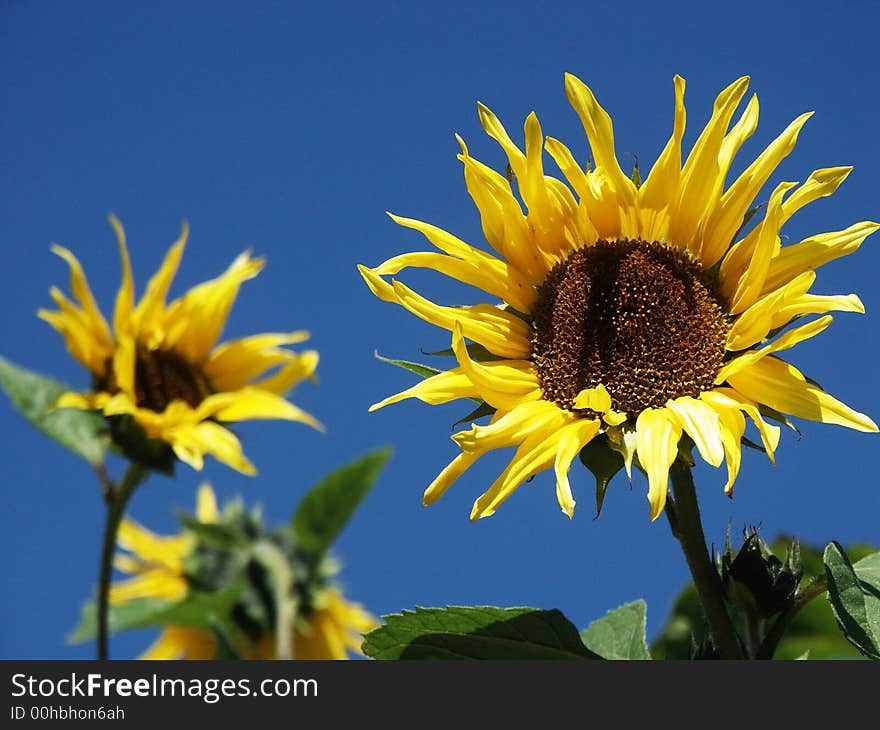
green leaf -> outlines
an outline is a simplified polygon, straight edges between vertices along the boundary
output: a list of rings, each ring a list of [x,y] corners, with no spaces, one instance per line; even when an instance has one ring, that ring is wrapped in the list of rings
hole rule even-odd
[[[97,466],[103,463],[108,441],[107,425],[103,417],[96,412],[69,408],[55,409],[51,407],[59,397],[72,389],[53,379],[18,367],[0,355],[0,386],[6,392],[15,408],[38,429],[91,464]]]
[[[843,548],[837,542],[831,542],[825,549],[823,556],[828,582],[828,596],[839,626],[848,640],[864,655],[880,660],[880,585],[871,585],[868,581],[863,582],[857,574]],[[865,573],[870,577],[876,567],[874,555],[870,557]]]
[[[605,617],[595,621],[580,634],[586,647],[605,659],[624,660],[646,660],[651,658],[646,641],[646,620],[647,606],[644,600],[640,599],[608,612]]]
[[[381,361],[404,369],[414,373],[424,378],[432,377],[442,371],[435,368],[410,361],[385,358],[376,351],[374,354],[375,358]]]
[[[774,655],[775,659],[795,659],[810,649],[810,660],[860,658],[860,654],[841,634],[829,602],[817,599],[803,607],[790,623]],[[692,584],[688,584],[675,601],[669,617],[663,627],[649,647],[653,659],[689,659],[691,635],[699,642],[705,639],[707,628],[697,593]],[[809,583],[813,577],[825,573],[821,551],[801,542],[800,549],[805,572],[804,584]],[[854,560],[876,553],[877,547],[864,544],[848,546],[848,552]],[[783,534],[773,542],[772,546],[775,553],[782,559],[788,546],[792,541],[792,536]]]
[[[385,617],[385,624],[366,635],[363,647],[364,653],[375,659],[389,660],[398,659],[596,659],[600,658],[584,646],[575,627],[557,610],[542,610],[531,608],[501,608],[484,606],[474,607],[420,608]]]
[[[853,564],[853,567],[860,581],[865,584],[876,589],[880,589],[880,550],[865,557]]]
[[[597,517],[601,512],[607,488],[611,480],[624,466],[623,456],[618,452],[610,448],[607,437],[603,435],[593,439],[580,451],[580,460],[594,476],[596,481],[596,495]]]
[[[292,528],[299,545],[313,554],[317,561],[326,552],[343,529],[358,506],[373,486],[381,470],[392,453],[386,448],[372,453],[333,472],[309,491],[301,501],[292,519]]]
[[[136,599],[119,605],[111,605],[108,617],[108,626],[110,633],[139,628],[164,625],[177,625],[199,627],[210,627],[212,623],[223,622],[234,606],[242,590],[240,585],[234,585],[215,592],[190,591],[185,598],[175,603],[152,599]],[[68,643],[79,643],[95,638],[97,623],[97,608],[95,602],[89,602],[83,606],[80,623],[67,638]]]

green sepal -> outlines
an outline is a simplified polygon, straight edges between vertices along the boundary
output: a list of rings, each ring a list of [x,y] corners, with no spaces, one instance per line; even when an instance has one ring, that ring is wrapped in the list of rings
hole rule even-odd
[[[624,467],[624,457],[617,451],[612,449],[605,434],[601,434],[594,438],[581,449],[580,459],[583,464],[593,475],[596,481],[596,518],[600,515],[603,505],[606,492],[611,479]]]
[[[454,607],[443,608],[421,608],[384,617],[385,624],[365,635],[363,650],[366,655],[380,660],[409,659],[597,659],[601,658],[584,646],[574,625],[557,610],[541,610],[532,608]]]
[[[642,182],[638,161],[638,158],[636,158],[631,176],[631,179],[637,189],[641,188]]]
[[[646,641],[646,622],[647,606],[644,600],[639,599],[608,612],[606,616],[591,623],[581,634],[582,642],[593,652],[607,660],[647,660],[651,658]]]
[[[466,345],[466,349],[470,358],[473,360],[481,362],[494,361],[505,359],[491,352],[484,346],[477,343],[471,343]],[[430,352],[423,352],[424,355],[431,356],[455,357],[455,352],[451,347],[442,350]]]
[[[494,415],[497,409],[484,402],[480,402],[480,404],[472,411],[453,424],[453,428],[463,424],[472,422],[482,418]]]
[[[112,416],[108,418],[113,446],[129,460],[147,469],[170,476],[174,476],[176,457],[170,445],[159,439],[149,438],[144,430],[130,414]]]
[[[423,378],[428,378],[438,374],[442,371],[432,367],[418,363],[404,360],[392,359],[382,356],[375,350],[374,357],[382,362],[396,366],[416,374]]]
[[[99,412],[68,408],[52,408],[61,395],[71,392],[71,388],[49,377],[18,367],[0,355],[0,387],[9,397],[14,407],[34,426],[49,437],[95,466],[103,464],[106,450],[109,442],[107,423]]]

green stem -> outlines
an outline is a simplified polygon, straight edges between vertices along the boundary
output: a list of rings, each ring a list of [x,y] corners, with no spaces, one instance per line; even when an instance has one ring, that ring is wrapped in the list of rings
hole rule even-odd
[[[825,575],[821,575],[816,578],[800,592],[790,606],[775,621],[757,652],[754,658],[767,660],[772,659],[788,625],[797,613],[813,599],[827,591],[827,579]]]
[[[288,660],[294,657],[293,636],[293,628],[298,608],[292,589],[293,581],[293,574],[284,552],[274,544],[265,539],[254,545],[253,551],[258,560],[265,566],[273,577],[275,605],[275,658],[279,660]]]
[[[109,592],[112,573],[112,565],[118,529],[128,503],[135,489],[148,476],[148,470],[131,462],[121,483],[102,482],[105,492],[107,508],[100,562],[97,603],[98,622],[97,631],[97,659],[108,659],[108,626]]]
[[[742,655],[737,634],[724,602],[722,587],[717,571],[710,558],[706,545],[695,488],[690,468],[678,458],[670,470],[675,501],[674,535],[679,540],[708,621],[713,640],[721,659],[741,659]]]

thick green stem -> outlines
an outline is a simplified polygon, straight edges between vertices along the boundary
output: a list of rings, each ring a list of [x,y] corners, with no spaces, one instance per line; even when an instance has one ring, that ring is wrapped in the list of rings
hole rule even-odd
[[[821,575],[816,578],[800,592],[790,606],[775,621],[757,652],[755,658],[767,660],[772,659],[788,625],[797,613],[813,599],[827,591],[827,576]]]
[[[741,659],[742,655],[736,631],[726,608],[720,578],[707,550],[695,488],[690,468],[679,459],[673,465],[670,471],[675,500],[674,536],[679,540],[708,621],[714,644],[722,659]]]
[[[148,471],[133,463],[128,468],[122,482],[118,484],[102,480],[107,508],[99,570],[97,605],[97,659],[108,659],[108,626],[109,592],[112,574],[112,566],[118,529],[129,501],[136,487],[146,478]]]

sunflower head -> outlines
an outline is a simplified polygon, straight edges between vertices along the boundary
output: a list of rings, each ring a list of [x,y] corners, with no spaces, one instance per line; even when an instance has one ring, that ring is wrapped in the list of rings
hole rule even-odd
[[[647,476],[651,519],[660,515],[665,507],[670,466],[678,458],[690,461],[693,447],[711,466],[727,465],[726,493],[731,494],[740,466],[747,419],[757,428],[762,448],[773,461],[781,429],[790,416],[877,432],[877,424],[829,395],[778,354],[826,329],[833,311],[864,312],[858,296],[811,293],[818,266],[853,252],[880,225],[867,221],[782,246],[782,227],[799,209],[835,191],[852,169],[846,166],[814,170],[803,184],[782,181],[759,206],[756,201],[775,168],[792,150],[809,113],[796,118],[732,182],[728,178],[735,155],[758,126],[758,98],[753,95],[735,123],[734,116],[747,91],[749,78],[739,78],[718,95],[709,119],[687,156],[683,155],[685,80],[674,78],[674,121],[671,135],[645,180],[624,173],[617,159],[611,118],[584,83],[566,74],[566,93],[584,128],[594,164],[583,165],[565,144],[544,134],[534,112],[525,120],[522,150],[487,106],[477,105],[481,125],[507,155],[507,176],[476,160],[459,137],[466,186],[480,214],[483,233],[494,253],[475,247],[434,225],[392,215],[398,224],[421,232],[438,251],[401,254],[374,268],[358,267],[374,295],[450,332],[456,365],[374,405],[373,410],[409,397],[436,405],[465,397],[485,404],[474,413],[490,417],[451,437],[461,451],[425,491],[425,503],[433,502],[482,455],[495,449],[516,449],[503,473],[474,503],[472,518],[489,516],[526,480],[545,469],[554,469],[558,504],[571,517],[575,504],[567,473],[575,457],[597,468],[597,485],[602,494],[611,469],[639,467]],[[431,269],[482,290],[489,298],[466,307],[438,306],[391,277],[409,267]],[[545,151],[562,173],[557,178],[545,170]],[[595,444],[614,455],[599,457]]]
[[[54,286],[50,292],[59,310],[41,310],[38,315],[63,335],[70,354],[92,374],[91,392],[65,394],[57,406],[99,410],[107,417],[114,442],[131,459],[147,467],[168,470],[175,457],[201,470],[205,453],[246,474],[256,470],[245,457],[237,437],[223,425],[228,422],[272,418],[299,421],[320,429],[315,419],[283,398],[299,381],[313,377],[319,359],[316,351],[293,352],[285,347],[308,339],[306,331],[255,335],[218,344],[227,319],[242,283],[257,276],[265,262],[243,252],[221,276],[192,288],[180,298],[168,303],[167,296],[181,259],[188,234],[187,224],[137,303],[124,231],[118,220],[111,216],[110,221],[116,233],[122,262],[122,283],[117,295],[111,327],[100,312],[78,259],[67,249],[54,245],[52,250],[69,264],[72,301]]]
[[[177,536],[159,536],[126,518],[120,526],[118,543],[126,552],[117,556],[115,566],[130,577],[111,585],[110,604],[118,607],[141,599],[156,601],[171,609],[197,594],[204,598],[237,588],[237,598],[222,621],[230,632],[225,638],[243,658],[275,658],[274,607],[271,600],[275,587],[256,546],[270,544],[288,563],[297,610],[291,632],[293,659],[348,659],[349,652],[360,653],[361,634],[376,627],[377,621],[358,604],[347,601],[332,579],[339,569],[329,558],[316,565],[309,555],[297,547],[288,529],[266,530],[258,510],[247,511],[241,501],[228,502],[221,512],[209,484],[199,488],[195,517],[182,516],[184,527]],[[207,615],[203,624],[165,625],[157,640],[140,658],[155,659],[217,659],[220,649],[215,634],[207,628]],[[188,619],[192,622],[192,609],[187,610]]]

